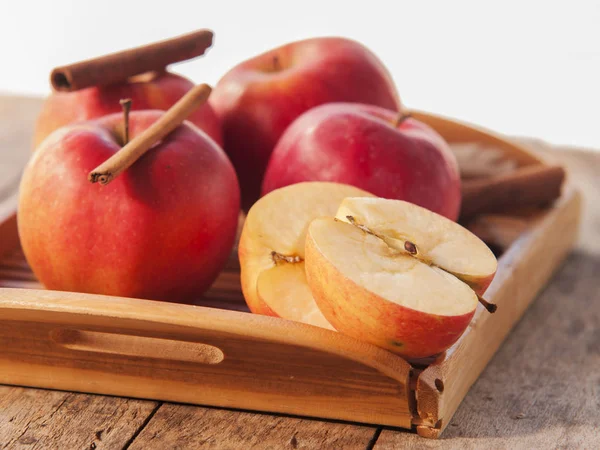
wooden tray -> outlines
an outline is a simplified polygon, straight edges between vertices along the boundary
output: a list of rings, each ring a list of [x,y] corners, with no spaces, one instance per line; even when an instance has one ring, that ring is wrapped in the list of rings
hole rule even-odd
[[[0,205],[0,346],[0,383],[255,410],[336,419],[416,429],[420,436],[438,438],[468,391],[504,339],[571,248],[575,240],[580,213],[580,195],[567,185],[561,198],[547,211],[529,218],[530,225],[500,258],[498,272],[485,297],[498,305],[498,311],[492,316],[479,307],[467,331],[453,347],[435,360],[412,366],[403,359],[386,351],[335,332],[281,319],[248,314],[239,285],[239,271],[236,254],[208,293],[194,306],[83,294],[46,291],[37,283],[18,247],[15,216],[16,195],[9,195]],[[540,158],[495,135],[425,113],[413,112],[414,116],[430,124],[451,143],[476,142],[498,148],[521,165],[542,164]],[[30,144],[24,141],[18,150],[27,152]]]

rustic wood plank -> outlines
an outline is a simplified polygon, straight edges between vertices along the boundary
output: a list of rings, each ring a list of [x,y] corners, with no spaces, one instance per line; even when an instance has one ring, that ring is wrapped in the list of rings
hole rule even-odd
[[[600,255],[578,251],[570,256],[555,278],[528,311],[463,401],[449,426],[438,441],[426,440],[406,432],[384,429],[374,449],[402,448],[487,449],[576,448],[600,448],[600,286],[597,277],[600,272]]]
[[[343,449],[347,450],[367,448],[376,435],[377,428],[372,426],[314,420],[291,417],[249,413],[229,410],[170,404],[163,404],[150,422],[137,437],[128,449],[139,450],[151,448],[172,449],[204,448],[211,449],[242,449],[246,448],[261,449]]]
[[[146,419],[157,406],[157,402],[44,390],[4,386],[0,386],[0,448],[13,449],[105,449],[122,448],[144,424]]]

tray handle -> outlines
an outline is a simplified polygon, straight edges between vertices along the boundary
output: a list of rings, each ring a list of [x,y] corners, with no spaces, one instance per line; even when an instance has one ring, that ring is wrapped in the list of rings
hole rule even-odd
[[[409,389],[410,366],[402,359],[386,351],[335,332],[281,319],[218,309],[143,300],[53,291],[0,288],[0,383],[266,411],[398,426],[411,428],[414,413],[414,392]]]

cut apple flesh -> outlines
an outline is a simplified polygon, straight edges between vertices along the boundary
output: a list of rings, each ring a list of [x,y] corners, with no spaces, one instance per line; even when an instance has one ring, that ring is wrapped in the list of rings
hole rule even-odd
[[[306,283],[304,263],[306,234],[310,222],[317,217],[326,216],[333,217],[343,199],[347,197],[366,196],[371,194],[354,187],[335,183],[319,182],[306,182],[292,185],[273,191],[255,203],[248,213],[240,239],[239,250],[242,288],[246,301],[252,312],[271,315],[327,328],[332,328],[317,306]]]
[[[466,329],[476,309],[479,295],[454,274],[458,274],[484,290],[492,279],[496,269],[495,257],[484,243],[458,224],[418,206],[401,201],[370,198],[347,198],[342,203],[335,218],[322,218],[314,220],[309,227],[305,250],[307,280],[313,296],[326,319],[338,330],[353,337],[373,343],[408,358],[421,358],[440,353],[452,345]]]
[[[490,283],[497,269],[497,261],[490,249],[476,236],[458,224],[419,206],[398,200],[347,198],[342,203],[336,215],[337,219],[366,228],[379,237],[389,246],[401,252],[408,253],[424,263],[438,267],[452,274],[472,287],[481,296]]]
[[[257,281],[257,295],[266,304],[280,317],[330,329],[333,329],[316,305],[306,281],[304,261],[296,264],[281,264],[261,272]]]
[[[435,266],[424,263],[405,252],[398,251],[379,238],[364,232],[357,227],[331,218],[323,218],[314,221],[310,229],[311,237],[324,257],[344,276],[357,285],[386,300],[408,308],[426,313],[444,316],[459,315],[470,313],[476,308],[478,302],[476,294],[470,287],[451,274]]]

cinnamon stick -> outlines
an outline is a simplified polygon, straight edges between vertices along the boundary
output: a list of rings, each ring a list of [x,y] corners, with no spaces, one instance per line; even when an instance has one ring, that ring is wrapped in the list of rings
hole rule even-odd
[[[107,184],[136,161],[157,142],[165,137],[179,126],[190,114],[207,100],[212,89],[208,84],[201,84],[194,87],[167,111],[154,123],[142,133],[132,139],[119,151],[91,172],[88,177],[89,181],[93,183],[99,182],[103,185]]]
[[[151,71],[160,71],[170,64],[194,58],[203,55],[212,44],[213,34],[211,30],[200,30],[188,34],[151,44],[56,68],[52,72],[50,77],[51,85],[55,90],[69,92],[92,86],[101,86],[123,81],[132,76]]]
[[[560,166],[549,166],[540,164],[524,167],[503,175],[481,179],[463,181],[462,190],[461,222],[482,213],[496,213],[510,211],[518,208],[534,206],[541,206],[551,202],[560,196],[562,183],[565,177],[565,169]]]

